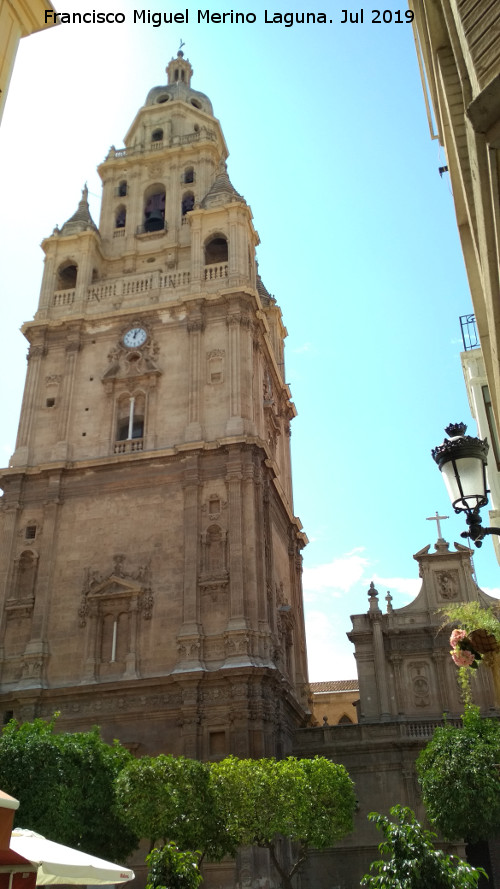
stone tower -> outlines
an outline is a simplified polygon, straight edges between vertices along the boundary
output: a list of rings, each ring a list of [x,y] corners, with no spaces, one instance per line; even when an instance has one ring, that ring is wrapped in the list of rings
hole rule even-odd
[[[28,369],[16,450],[1,480],[2,561],[1,566],[0,698],[5,714],[24,719],[60,711],[59,728],[76,730],[99,723],[106,738],[117,737],[140,753],[164,751],[209,759],[232,753],[241,756],[272,755],[290,750],[292,733],[307,715],[307,670],[301,584],[301,549],[307,540],[293,512],[289,438],[295,410],[284,376],[284,329],[280,309],[258,276],[254,250],[259,241],[248,204],[232,185],[226,169],[227,145],[208,98],[191,87],[192,67],[181,51],[167,66],[168,84],[151,89],[125,137],[123,150],[112,147],[99,169],[103,184],[100,226],[91,219],[85,187],[76,213],[42,243],[46,256],[38,312],[22,329],[29,342]]]

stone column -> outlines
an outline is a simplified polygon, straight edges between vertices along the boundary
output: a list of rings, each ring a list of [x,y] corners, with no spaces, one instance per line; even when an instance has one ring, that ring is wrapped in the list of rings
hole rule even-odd
[[[38,310],[36,314],[36,318],[43,318],[50,314],[55,288],[55,256],[53,253],[50,255],[46,255],[44,263],[44,270]]]
[[[185,431],[185,441],[199,441],[202,437],[202,430],[200,420],[201,394],[201,357],[202,335],[204,326],[199,308],[195,317],[191,317],[187,324],[188,336],[188,348],[189,352],[188,361],[188,424]]]
[[[46,353],[46,346],[41,342],[36,342],[30,346],[28,354],[28,366],[26,380],[15,452],[12,459],[12,466],[28,465],[32,423],[35,415],[35,410],[42,359]]]
[[[2,600],[5,604],[7,599],[12,598],[14,592],[13,585],[15,570],[14,564],[15,546],[15,538],[17,526],[17,517],[21,507],[19,499],[20,492],[18,488],[14,499],[12,495],[6,503],[3,512],[4,519],[3,524],[3,531],[0,537],[0,565],[3,569],[0,578],[0,590]],[[3,656],[3,644],[6,627],[6,621],[4,616],[0,629],[0,660]]]
[[[243,553],[243,538],[242,515],[243,508],[242,495],[242,455],[240,450],[235,450],[230,453],[228,461],[226,478],[227,482],[229,515],[228,525],[229,547],[230,606],[230,617],[227,629],[246,629],[247,623],[245,615],[244,598]]]
[[[370,600],[369,615],[372,626],[374,653],[374,662],[381,717],[387,719],[391,716],[390,709],[388,686],[388,682],[382,625],[382,620],[383,616],[378,603],[378,592],[371,581],[369,595]]]
[[[75,331],[70,333],[66,347],[66,351],[65,364],[62,383],[59,409],[59,417],[57,439],[57,445],[55,446],[53,455],[56,460],[67,460],[70,456],[69,450],[68,433],[71,413],[72,397],[75,375],[75,368],[76,360],[80,347],[80,337],[79,332]]]
[[[42,686],[44,678],[44,663],[48,655],[46,642],[47,634],[47,627],[50,615],[54,559],[57,543],[57,525],[60,503],[60,474],[55,474],[49,480],[49,492],[44,507],[43,534],[44,544],[39,561],[35,593],[35,599],[32,618],[31,637],[27,645],[23,656],[24,674],[20,684],[24,687]]]
[[[241,434],[244,430],[243,420],[241,416],[241,368],[240,364],[241,332],[241,314],[228,314],[226,321],[228,328],[228,365],[229,399],[229,416],[226,428],[226,434],[229,435]]]
[[[189,456],[186,460],[184,474],[183,486],[184,498],[184,580],[183,603],[183,623],[177,636],[179,657],[174,673],[189,670],[203,669],[200,658],[201,652],[201,642],[199,618],[198,586],[199,542],[199,494],[200,488],[199,461],[197,456]]]

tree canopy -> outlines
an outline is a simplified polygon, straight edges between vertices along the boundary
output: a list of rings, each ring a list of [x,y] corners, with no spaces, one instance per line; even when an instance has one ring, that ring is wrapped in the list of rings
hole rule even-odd
[[[390,809],[392,821],[387,817],[374,812],[368,816],[382,832],[385,839],[379,846],[379,852],[386,857],[372,863],[370,870],[374,873],[363,876],[360,885],[371,889],[432,889],[476,889],[482,869],[475,869],[459,858],[445,854],[442,850],[436,850],[433,843],[434,834],[423,829],[412,810],[398,805]]]
[[[150,848],[159,843],[166,844],[171,841],[182,850],[196,850],[214,860],[218,860],[226,854],[234,852],[236,848],[220,819],[210,777],[210,768],[207,764],[180,756],[160,755],[156,757],[146,756],[130,762],[117,778],[117,793],[121,811],[128,824],[150,842]]]
[[[424,803],[429,819],[447,840],[465,839],[473,843],[497,834],[500,829],[500,724],[497,720],[481,718],[478,707],[467,706],[461,727],[443,726],[436,729],[433,738],[420,754],[417,760],[417,768]]]
[[[198,866],[199,862],[196,853],[179,850],[174,843],[169,843],[160,848],[153,849],[146,859],[148,866],[148,877],[146,889],[191,889],[197,889],[203,879]]]
[[[139,842],[135,831],[125,823],[118,810],[114,782],[120,771],[133,756],[116,741],[110,746],[100,738],[98,729],[80,733],[56,733],[54,720],[48,723],[40,719],[30,723],[19,724],[13,719],[4,727],[0,739],[0,788],[20,800],[20,807],[16,814],[15,824],[36,831],[51,839],[95,855],[120,861],[126,858]]]
[[[217,794],[218,806],[227,831],[238,845],[256,845],[267,848],[284,887],[290,889],[293,876],[299,869],[312,848],[320,849],[329,846],[352,830],[355,805],[354,786],[344,767],[321,757],[300,760],[292,757],[278,761],[274,759],[244,760],[230,757],[211,766],[212,778]],[[289,866],[279,858],[277,841],[280,835],[292,840],[297,856]]]

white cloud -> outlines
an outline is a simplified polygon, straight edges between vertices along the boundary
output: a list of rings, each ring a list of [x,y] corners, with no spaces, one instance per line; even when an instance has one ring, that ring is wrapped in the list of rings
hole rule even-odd
[[[392,594],[397,593],[401,593],[407,596],[414,597],[420,590],[423,581],[419,578],[414,578],[394,577],[384,578],[374,574],[373,580],[376,588],[379,588],[379,598],[383,597],[388,590]]]
[[[500,588],[496,587],[497,588],[481,587],[481,590],[488,595],[494,598],[500,598]]]
[[[362,579],[364,573],[369,564],[369,560],[363,554],[363,548],[358,548],[330,562],[311,567],[305,567],[303,574],[303,584],[306,595],[312,593],[323,593],[328,591],[332,595],[338,597],[349,590]]]
[[[311,342],[307,342],[302,345],[292,350],[294,354],[299,354],[312,351],[312,344]]]
[[[311,682],[355,678],[357,673],[352,647],[345,637],[345,627],[340,627],[337,620],[334,624],[331,618],[322,611],[309,611],[306,618],[307,630],[307,642],[309,673],[309,678]]]

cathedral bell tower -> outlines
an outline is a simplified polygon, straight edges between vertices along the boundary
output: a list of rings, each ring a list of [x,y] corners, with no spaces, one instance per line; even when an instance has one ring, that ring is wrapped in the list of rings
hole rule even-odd
[[[272,755],[290,750],[292,731],[307,718],[307,672],[301,582],[301,551],[306,539],[293,513],[289,437],[295,410],[284,376],[284,328],[279,307],[259,278],[254,253],[259,240],[248,204],[231,183],[226,168],[227,146],[208,97],[191,88],[192,67],[181,51],[167,66],[168,84],[151,89],[125,137],[123,150],[112,147],[99,169],[103,187],[99,227],[91,219],[85,186],[76,213],[42,243],[46,256],[38,312],[22,329],[29,343],[27,376],[16,450],[1,480],[2,560],[1,564],[0,699],[4,710],[24,719],[61,712],[60,729],[77,729],[99,724],[106,738],[116,737],[143,753],[169,752],[210,759],[233,753],[240,756]]]

